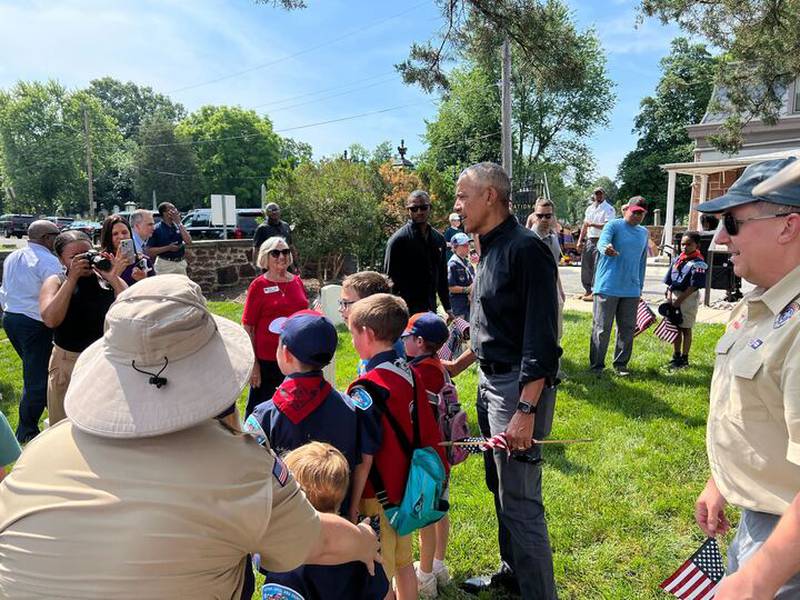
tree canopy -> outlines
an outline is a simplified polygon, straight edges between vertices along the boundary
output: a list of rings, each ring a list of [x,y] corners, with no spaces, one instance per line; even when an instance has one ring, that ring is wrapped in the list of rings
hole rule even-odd
[[[775,124],[781,105],[781,95],[800,71],[800,0],[642,0],[640,7],[642,16],[655,16],[665,23],[677,23],[687,32],[705,37],[712,45],[722,50],[722,58],[717,66],[716,81],[726,89],[729,105],[724,107],[729,115],[718,134],[709,139],[722,151],[735,152],[742,144],[742,127],[753,118],[758,118],[769,124]]]
[[[645,97],[640,104],[641,109],[634,122],[634,132],[639,135],[636,148],[626,155],[619,167],[617,177],[622,182],[619,193],[624,198],[640,194],[664,210],[666,203],[667,178],[660,168],[660,164],[691,161],[694,146],[686,131],[686,126],[699,122],[702,118],[712,93],[716,60],[708,51],[704,44],[693,44],[683,37],[672,41],[670,54],[661,60],[662,75],[657,86],[655,95]],[[682,177],[677,180],[676,195],[676,214],[681,215],[688,213],[691,179]]]

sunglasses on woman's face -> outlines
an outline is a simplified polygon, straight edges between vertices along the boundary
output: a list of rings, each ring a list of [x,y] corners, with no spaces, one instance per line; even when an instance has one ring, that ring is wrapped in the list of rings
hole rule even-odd
[[[426,212],[430,207],[430,204],[424,204],[420,205],[408,206],[407,209],[413,213],[416,213],[420,211]]]
[[[291,249],[274,249],[269,251],[269,255],[273,258],[277,258],[282,255],[287,258],[291,253]]]

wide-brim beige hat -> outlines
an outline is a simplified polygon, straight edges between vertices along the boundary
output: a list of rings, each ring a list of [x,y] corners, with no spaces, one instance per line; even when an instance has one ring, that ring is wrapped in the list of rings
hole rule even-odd
[[[773,192],[788,185],[795,183],[800,180],[800,160],[795,160],[777,173],[754,187],[752,193],[755,196],[762,196]]]
[[[199,286],[184,276],[172,274],[146,278],[121,293],[106,315],[104,336],[81,353],[76,363],[65,399],[65,412],[76,427],[88,433],[111,438],[136,438],[156,436],[186,429],[221,414],[234,403],[249,380],[254,363],[254,356],[249,335],[238,324],[209,312]]]

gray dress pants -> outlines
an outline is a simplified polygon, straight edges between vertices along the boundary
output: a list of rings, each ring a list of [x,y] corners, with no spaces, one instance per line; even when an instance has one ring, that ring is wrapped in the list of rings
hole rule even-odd
[[[493,494],[499,529],[498,538],[501,559],[519,580],[523,600],[553,600],[557,598],[554,578],[552,556],[541,493],[541,467],[538,463],[541,448],[537,446],[524,453],[515,453],[514,458],[509,458],[504,450],[484,451],[486,485]],[[487,437],[503,432],[514,414],[519,398],[519,370],[514,368],[510,373],[499,375],[487,375],[480,369],[477,404],[477,415],[481,434]],[[554,401],[555,388],[544,389],[540,401]]]
[[[583,251],[581,257],[581,282],[586,294],[592,293],[593,289],[595,272],[599,253],[597,245],[598,239],[593,239],[585,240]]]
[[[593,326],[590,347],[590,366],[592,370],[602,370],[605,365],[605,359],[610,339],[612,326],[615,320],[617,329],[616,338],[616,344],[613,361],[614,367],[621,368],[626,367],[631,357],[636,323],[636,316],[640,298],[631,298],[601,295],[595,294],[593,301]]]

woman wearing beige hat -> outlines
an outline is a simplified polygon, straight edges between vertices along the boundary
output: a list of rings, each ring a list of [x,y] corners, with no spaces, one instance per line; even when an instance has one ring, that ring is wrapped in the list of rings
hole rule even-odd
[[[372,570],[378,553],[378,539],[367,524],[355,526],[337,515],[316,513],[286,467],[257,436],[236,431],[214,418],[234,403],[250,378],[254,360],[250,338],[238,324],[210,313],[198,286],[183,275],[168,274],[143,280],[122,293],[106,314],[106,333],[79,355],[64,403],[68,418],[33,439],[0,489],[0,597],[21,600],[37,598],[126,599],[239,599],[247,554],[259,553],[266,570],[289,571],[304,563],[327,564],[362,561]]]
[[[43,323],[53,330],[54,345],[49,364],[47,393],[48,417],[50,426],[65,418],[63,407],[64,398],[75,362],[82,351],[103,335],[103,322],[109,307],[119,293],[128,287],[120,277],[127,266],[127,261],[119,251],[115,257],[107,253],[95,254],[95,261],[91,262],[88,254],[92,249],[91,239],[81,231],[72,230],[61,233],[54,241],[54,251],[66,269],[66,273],[49,277],[42,286],[39,302]]]

